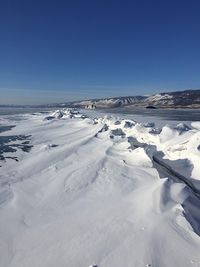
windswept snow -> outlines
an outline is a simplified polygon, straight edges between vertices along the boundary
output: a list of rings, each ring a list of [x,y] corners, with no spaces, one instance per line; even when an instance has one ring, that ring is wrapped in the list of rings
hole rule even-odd
[[[189,125],[180,124],[174,127],[167,125],[161,129],[157,129],[153,123],[141,123],[134,121],[106,116],[102,118],[89,118],[73,109],[63,109],[48,114],[23,115],[23,120],[18,121],[16,127],[7,132],[1,133],[1,136],[12,135],[31,135],[31,143],[33,147],[29,153],[18,150],[13,154],[19,158],[19,162],[10,159],[2,163],[0,178],[0,266],[5,267],[67,267],[97,267],[147,266],[158,267],[177,267],[200,266],[200,200],[197,193],[200,188],[200,123],[196,122]]]

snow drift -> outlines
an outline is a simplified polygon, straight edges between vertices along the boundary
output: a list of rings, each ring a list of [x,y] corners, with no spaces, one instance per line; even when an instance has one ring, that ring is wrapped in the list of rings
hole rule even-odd
[[[17,122],[16,127],[0,135],[20,134],[31,135],[31,143],[33,147],[29,153],[21,151],[14,152],[20,161],[8,160],[3,163],[1,168],[0,215],[0,266],[9,267],[35,266],[40,267],[54,266],[65,267],[96,266],[101,267],[144,266],[169,267],[198,266],[200,262],[200,222],[199,207],[200,201],[198,195],[199,186],[200,132],[200,122],[189,125],[166,126],[158,130],[153,123],[142,124],[134,121],[106,116],[102,118],[91,119],[72,109],[54,111],[48,114],[23,115],[24,119]],[[180,180],[176,173],[191,183],[191,187]],[[154,157],[160,160],[162,164],[154,161]],[[169,167],[176,172],[170,172]]]

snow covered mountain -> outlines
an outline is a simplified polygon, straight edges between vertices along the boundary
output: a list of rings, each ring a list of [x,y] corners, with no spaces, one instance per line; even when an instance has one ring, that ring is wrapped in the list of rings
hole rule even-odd
[[[142,105],[146,106],[164,107],[168,108],[169,107],[200,107],[200,90],[188,90],[184,91],[180,91],[164,93],[156,94],[148,97],[142,100],[139,104]]]
[[[147,97],[143,96],[128,96],[126,97],[119,97],[111,98],[97,99],[87,100],[83,101],[75,102],[71,105],[74,107],[83,107],[91,105],[94,105],[95,107],[102,108],[110,108],[124,106],[130,105],[141,101],[145,99]]]
[[[137,96],[117,97],[113,98],[95,99],[82,101],[74,102],[70,105],[73,107],[85,107],[93,105],[94,106],[98,108],[111,108],[127,106],[134,107],[147,107],[149,106],[167,108],[177,107],[182,107],[200,108],[200,90],[186,90],[184,91],[178,91],[174,92],[160,93],[149,96]]]

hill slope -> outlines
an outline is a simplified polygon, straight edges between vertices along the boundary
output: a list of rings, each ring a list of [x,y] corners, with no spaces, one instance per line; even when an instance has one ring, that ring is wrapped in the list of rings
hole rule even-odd
[[[156,94],[149,96],[137,96],[117,97],[113,98],[95,99],[73,102],[70,106],[77,107],[88,107],[93,105],[94,106],[98,108],[111,108],[127,106],[134,107],[143,107],[152,106],[157,107],[168,108],[177,107],[182,108],[186,107],[191,108],[200,108],[200,90],[186,90],[184,91],[179,91],[162,93]]]
[[[153,95],[146,98],[141,101],[140,100],[140,104],[145,106],[148,105],[152,105],[158,107],[200,107],[200,90],[188,90],[184,91],[180,91],[163,93]]]
[[[96,107],[103,108],[111,108],[116,107],[125,106],[137,103],[143,100],[145,100],[146,97],[142,96],[129,96],[125,97],[116,97],[112,98],[96,99],[82,101],[74,102],[72,105],[72,106],[77,107],[83,107],[91,105],[95,105]]]

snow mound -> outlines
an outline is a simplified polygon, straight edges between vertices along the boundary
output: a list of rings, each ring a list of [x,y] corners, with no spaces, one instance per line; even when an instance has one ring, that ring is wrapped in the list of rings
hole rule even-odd
[[[74,118],[80,118],[84,119],[88,117],[82,114],[77,110],[72,108],[66,108],[68,109],[57,110],[50,114],[46,117],[44,118],[47,120],[57,119]]]
[[[153,146],[154,148],[155,157],[156,157],[157,151],[162,151],[162,157],[160,156],[160,162],[162,161],[163,165],[170,166],[170,168],[175,169],[176,172],[182,175],[186,176],[186,179],[193,179],[200,180],[200,155],[199,151],[200,143],[200,132],[198,128],[198,123],[191,124],[191,127],[183,123],[181,123],[174,127],[169,125],[165,125],[162,129],[156,128],[155,123],[151,122],[147,123],[138,123],[134,121],[130,120],[121,120],[112,116],[107,116],[95,120],[99,125],[103,124],[102,128],[98,132],[95,137],[108,138],[110,137],[114,141],[124,139],[130,143],[130,148],[134,149],[138,147],[143,147],[150,146],[151,151]]]

